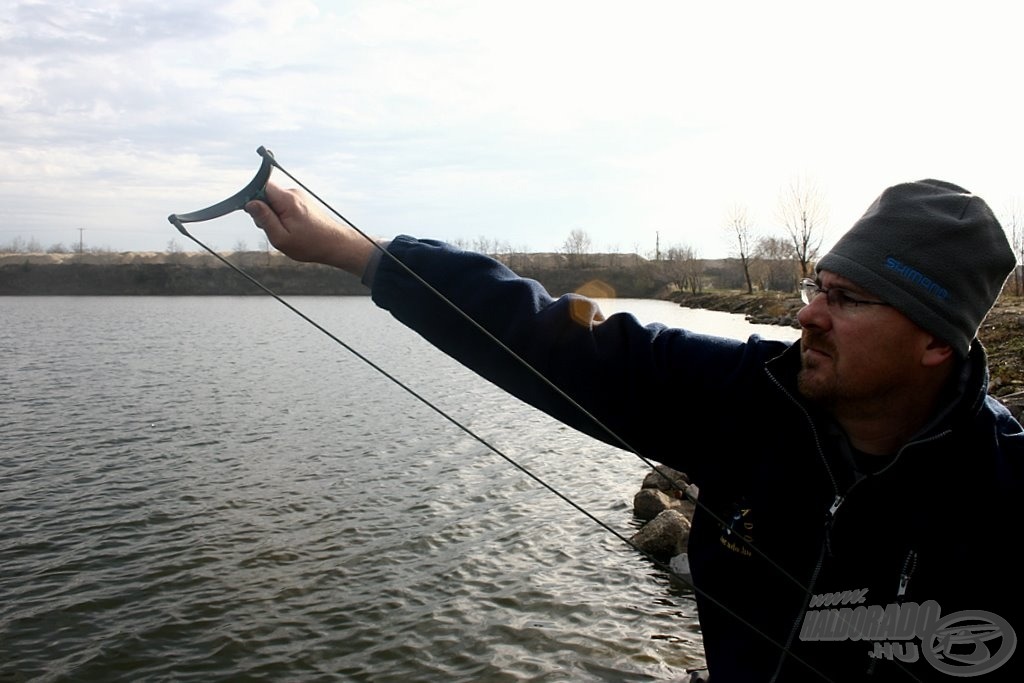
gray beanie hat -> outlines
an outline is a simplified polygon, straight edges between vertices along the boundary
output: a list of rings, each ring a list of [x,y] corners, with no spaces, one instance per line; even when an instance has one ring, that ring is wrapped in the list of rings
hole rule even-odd
[[[923,329],[952,345],[960,356],[966,356],[981,323],[998,296],[1007,277],[1015,265],[1015,258],[1005,233],[992,211],[982,199],[951,183],[927,179],[898,185],[886,189],[852,227],[816,265],[816,271],[827,270],[846,278],[891,304]]]

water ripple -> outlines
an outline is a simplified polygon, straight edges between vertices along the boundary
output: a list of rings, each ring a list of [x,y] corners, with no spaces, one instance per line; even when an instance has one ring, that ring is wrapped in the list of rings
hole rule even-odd
[[[189,681],[244,680],[365,681],[643,681],[673,677],[702,658],[692,598],[629,549],[431,411],[318,338],[266,300],[251,298],[57,298],[5,300],[0,349],[0,681]],[[633,525],[629,502],[644,472],[636,460],[576,435],[476,379],[370,306],[368,301],[311,298],[302,302],[316,317],[401,376],[626,535]]]

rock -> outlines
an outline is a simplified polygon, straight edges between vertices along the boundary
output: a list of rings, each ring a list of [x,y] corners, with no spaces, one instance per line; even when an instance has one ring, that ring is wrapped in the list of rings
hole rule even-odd
[[[676,576],[688,583],[692,584],[692,575],[688,555],[687,553],[682,553],[672,557],[669,562],[669,567]]]
[[[687,548],[694,506],[698,494],[697,487],[690,483],[687,474],[659,464],[654,470],[646,475],[640,490],[634,497],[634,515],[647,522],[630,540],[637,549],[662,562],[671,561],[670,566],[675,574],[690,583],[688,564]]]
[[[634,497],[634,515],[643,520],[651,520],[664,510],[678,510],[692,519],[693,505],[691,501],[696,499],[696,487],[690,484],[687,474],[659,464],[655,469],[646,475],[640,490]]]
[[[693,503],[680,497],[677,491],[675,496],[655,488],[642,488],[634,497],[633,505],[635,516],[642,520],[648,521],[653,519],[662,512],[668,510],[676,510],[682,512],[688,517],[692,517],[693,509]]]
[[[640,550],[660,560],[666,560],[686,552],[690,528],[690,519],[680,511],[670,509],[662,512],[646,524],[635,534],[630,539],[631,543]]]
[[[678,493],[686,488],[690,483],[687,474],[663,465],[657,465],[654,470],[647,474],[642,484],[643,489],[651,488],[673,493]]]
[[[647,521],[654,519],[657,515],[666,510],[675,509],[679,500],[672,497],[660,490],[653,488],[642,488],[634,497],[633,503],[634,515],[640,519]]]

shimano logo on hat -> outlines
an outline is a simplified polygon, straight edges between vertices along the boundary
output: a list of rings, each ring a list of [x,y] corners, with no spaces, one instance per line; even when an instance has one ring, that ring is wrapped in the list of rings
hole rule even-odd
[[[886,258],[885,266],[906,280],[920,286],[928,293],[942,300],[950,300],[950,295],[948,290],[913,268],[890,256]]]

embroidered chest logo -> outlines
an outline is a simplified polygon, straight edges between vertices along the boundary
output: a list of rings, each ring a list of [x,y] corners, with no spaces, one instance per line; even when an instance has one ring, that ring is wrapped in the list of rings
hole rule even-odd
[[[745,500],[742,499],[735,504],[732,514],[725,521],[719,541],[723,547],[744,557],[750,557],[752,553],[749,546],[753,544],[754,524],[752,510]]]

